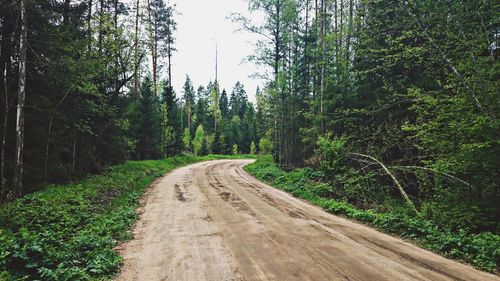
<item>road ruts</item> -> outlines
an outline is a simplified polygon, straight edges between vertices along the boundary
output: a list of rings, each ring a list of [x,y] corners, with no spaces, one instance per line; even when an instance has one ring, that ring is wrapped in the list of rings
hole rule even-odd
[[[448,259],[367,227],[327,213],[320,209],[260,182],[244,172],[243,167],[253,160],[218,160],[200,163],[174,170],[147,191],[143,199],[140,219],[134,230],[135,239],[123,244],[119,250],[124,258],[124,268],[116,280],[187,280],[191,281],[214,280],[277,280],[281,281],[306,280],[433,280],[500,280],[497,276],[478,271],[469,266]]]

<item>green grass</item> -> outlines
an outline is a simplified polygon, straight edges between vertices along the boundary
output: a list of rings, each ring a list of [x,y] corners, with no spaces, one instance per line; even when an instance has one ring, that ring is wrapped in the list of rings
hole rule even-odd
[[[440,228],[430,221],[403,213],[379,213],[372,210],[360,210],[347,203],[324,197],[327,192],[331,187],[324,183],[318,182],[312,169],[298,169],[288,172],[282,170],[274,164],[270,156],[260,157],[256,162],[246,166],[245,170],[257,178],[277,188],[290,193],[295,196],[306,200],[333,214],[342,215],[371,225],[380,230],[403,237],[416,243],[422,247],[441,254],[447,257],[464,261],[471,264],[480,269],[491,272],[497,271],[500,264],[500,236],[490,233],[472,234],[462,230],[455,232],[448,231]]]
[[[38,192],[23,197],[2,207],[0,211],[0,280],[104,280],[112,278],[120,269],[123,260],[113,249],[120,242],[131,238],[130,230],[138,217],[136,210],[141,196],[146,187],[156,179],[174,168],[205,160],[229,158],[250,158],[244,155],[228,156],[209,155],[204,157],[182,156],[153,161],[129,161],[123,164],[110,167],[104,174],[91,176],[81,181],[65,185],[51,185]]]

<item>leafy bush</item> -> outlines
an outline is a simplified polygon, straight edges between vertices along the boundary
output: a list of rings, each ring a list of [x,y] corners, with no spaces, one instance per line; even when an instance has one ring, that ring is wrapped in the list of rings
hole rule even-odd
[[[260,139],[259,144],[259,153],[262,154],[268,154],[272,153],[273,149],[273,145],[271,141],[267,138],[264,137]]]
[[[318,147],[317,151],[321,158],[321,170],[328,175],[332,175],[340,172],[345,166],[342,162],[344,160],[345,148],[347,141],[345,138],[332,137],[331,133],[329,133],[325,136],[320,136],[317,142]]]
[[[341,215],[368,223],[379,229],[414,241],[423,247],[449,257],[465,261],[481,269],[492,272],[496,270],[500,264],[500,236],[487,232],[476,234],[471,233],[464,229],[460,229],[456,231],[438,227],[433,221],[403,213],[381,213],[371,210],[360,210],[348,203],[331,199],[327,191],[332,188],[326,184],[318,181],[322,172],[314,172],[310,169],[298,169],[288,172],[279,169],[273,162],[270,156],[260,158],[255,162],[244,167],[249,173],[262,180],[297,197],[307,200],[333,214]]]

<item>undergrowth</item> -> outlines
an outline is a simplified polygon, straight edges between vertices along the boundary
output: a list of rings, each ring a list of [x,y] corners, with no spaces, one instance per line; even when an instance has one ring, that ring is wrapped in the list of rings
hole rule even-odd
[[[255,162],[246,166],[245,170],[257,178],[266,182],[275,187],[290,193],[295,196],[306,200],[333,214],[342,215],[371,225],[383,231],[400,236],[405,239],[412,240],[422,247],[441,254],[447,257],[465,261],[480,269],[491,272],[497,271],[500,264],[500,236],[487,232],[476,234],[470,233],[465,230],[451,231],[440,228],[435,223],[408,213],[401,212],[395,213],[383,213],[372,210],[361,210],[348,203],[332,199],[327,197],[332,187],[318,180],[313,169],[298,169],[288,172],[284,171],[274,164],[271,157],[261,157]]]
[[[79,182],[65,185],[51,185],[38,192],[23,197],[0,208],[0,280],[102,280],[111,278],[119,271],[122,259],[113,249],[120,242],[131,238],[130,229],[138,218],[136,211],[141,196],[145,188],[157,178],[177,167],[204,160],[224,158],[248,158],[248,156],[221,156],[209,155],[204,157],[182,156],[152,161],[130,161],[123,164],[111,167],[102,175],[91,176]]]

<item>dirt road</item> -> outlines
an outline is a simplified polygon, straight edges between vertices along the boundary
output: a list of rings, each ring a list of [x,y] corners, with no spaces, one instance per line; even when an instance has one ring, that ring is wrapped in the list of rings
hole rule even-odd
[[[500,280],[497,276],[477,271],[471,267],[449,260],[400,240],[376,231],[370,228],[327,213],[318,208],[259,182],[241,169],[252,160],[220,160],[199,163],[172,171],[145,194],[141,217],[134,231],[135,239],[123,245],[120,251],[125,260],[123,272],[116,280],[175,280],[201,281],[206,280],[278,280],[282,281],[303,280]]]

